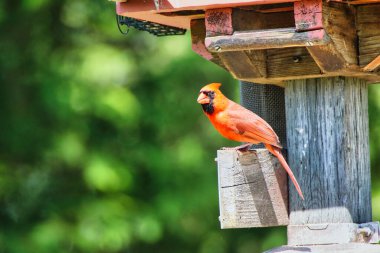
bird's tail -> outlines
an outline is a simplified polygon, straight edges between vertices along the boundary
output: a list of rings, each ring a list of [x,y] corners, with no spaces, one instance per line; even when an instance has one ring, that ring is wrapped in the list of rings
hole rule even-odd
[[[276,147],[269,144],[265,144],[265,146],[272,154],[276,156],[284,169],[285,169],[294,185],[298,193],[303,200],[304,200],[304,197],[301,189],[293,173],[283,156],[279,148]]]

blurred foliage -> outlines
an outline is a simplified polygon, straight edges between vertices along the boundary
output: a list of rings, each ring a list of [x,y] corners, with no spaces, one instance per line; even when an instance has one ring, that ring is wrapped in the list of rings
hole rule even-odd
[[[217,134],[203,115],[200,107],[195,101],[200,87],[209,82],[224,82],[223,88],[230,97],[238,98],[237,86],[228,73],[191,52],[190,36],[157,38],[143,32],[132,31],[126,38],[116,29],[114,5],[106,1],[74,0],[51,1],[41,0],[8,0],[0,2],[0,26],[3,34],[0,40],[0,83],[0,183],[1,209],[0,252],[22,253],[29,252],[49,253],[78,252],[181,252],[220,253],[229,252],[246,253],[259,252],[285,243],[285,228],[219,230],[217,180],[214,158],[216,147],[232,145]],[[380,132],[380,104],[377,99],[380,89],[372,85],[370,94],[371,150],[373,168],[379,168]],[[380,219],[380,191],[374,191],[376,218]],[[379,172],[374,171],[374,185],[379,186]]]

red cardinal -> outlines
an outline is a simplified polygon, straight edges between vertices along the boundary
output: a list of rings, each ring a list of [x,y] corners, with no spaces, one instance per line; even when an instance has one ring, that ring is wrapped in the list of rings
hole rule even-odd
[[[277,157],[281,164],[288,174],[301,198],[304,199],[301,189],[294,175],[283,156],[281,152],[282,147],[276,134],[268,123],[257,115],[249,110],[234,102],[225,97],[219,89],[221,85],[220,83],[212,83],[203,87],[200,92],[197,102],[202,105],[203,111],[220,134],[226,138],[236,141],[250,143],[237,147],[237,149],[241,149],[247,147],[251,144],[263,143],[268,150],[275,156]]]

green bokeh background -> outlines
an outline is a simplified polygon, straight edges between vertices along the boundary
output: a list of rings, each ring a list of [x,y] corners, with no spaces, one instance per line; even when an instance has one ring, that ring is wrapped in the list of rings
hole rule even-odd
[[[220,137],[205,118],[196,100],[200,87],[209,82],[224,82],[223,89],[228,96],[238,100],[238,84],[224,70],[206,61],[191,51],[190,35],[158,38],[144,32],[131,31],[128,36],[122,36],[116,28],[114,4],[106,1],[74,0],[49,1],[45,0],[6,0],[0,2],[0,188],[0,252],[10,253],[119,252],[148,253],[152,252],[247,253],[259,252],[286,243],[286,228],[219,230],[216,167],[214,160],[215,150],[219,147],[232,144]],[[380,183],[379,177],[380,157],[380,86],[372,85],[369,93],[374,220],[380,220]]]

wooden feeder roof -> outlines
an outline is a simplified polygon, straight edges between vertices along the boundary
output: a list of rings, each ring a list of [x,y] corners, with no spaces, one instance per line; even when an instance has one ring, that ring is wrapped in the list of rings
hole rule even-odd
[[[236,1],[230,0],[155,0],[146,1],[136,0],[129,0],[127,1],[116,2],[116,11],[118,15],[131,17],[133,18],[140,19],[180,28],[190,29],[190,20],[195,19],[204,18],[204,11],[208,9],[242,7],[247,6],[286,3],[291,3],[298,0],[234,0]],[[155,2],[160,2],[156,6]]]
[[[285,80],[334,76],[353,76],[363,78],[372,82],[380,82],[380,0],[333,0],[326,2],[319,0],[184,0],[126,0],[116,3],[116,11],[118,15],[174,27],[190,29],[192,36],[193,50],[203,57],[219,65],[229,71],[237,79],[247,81],[268,84],[280,84]]]

